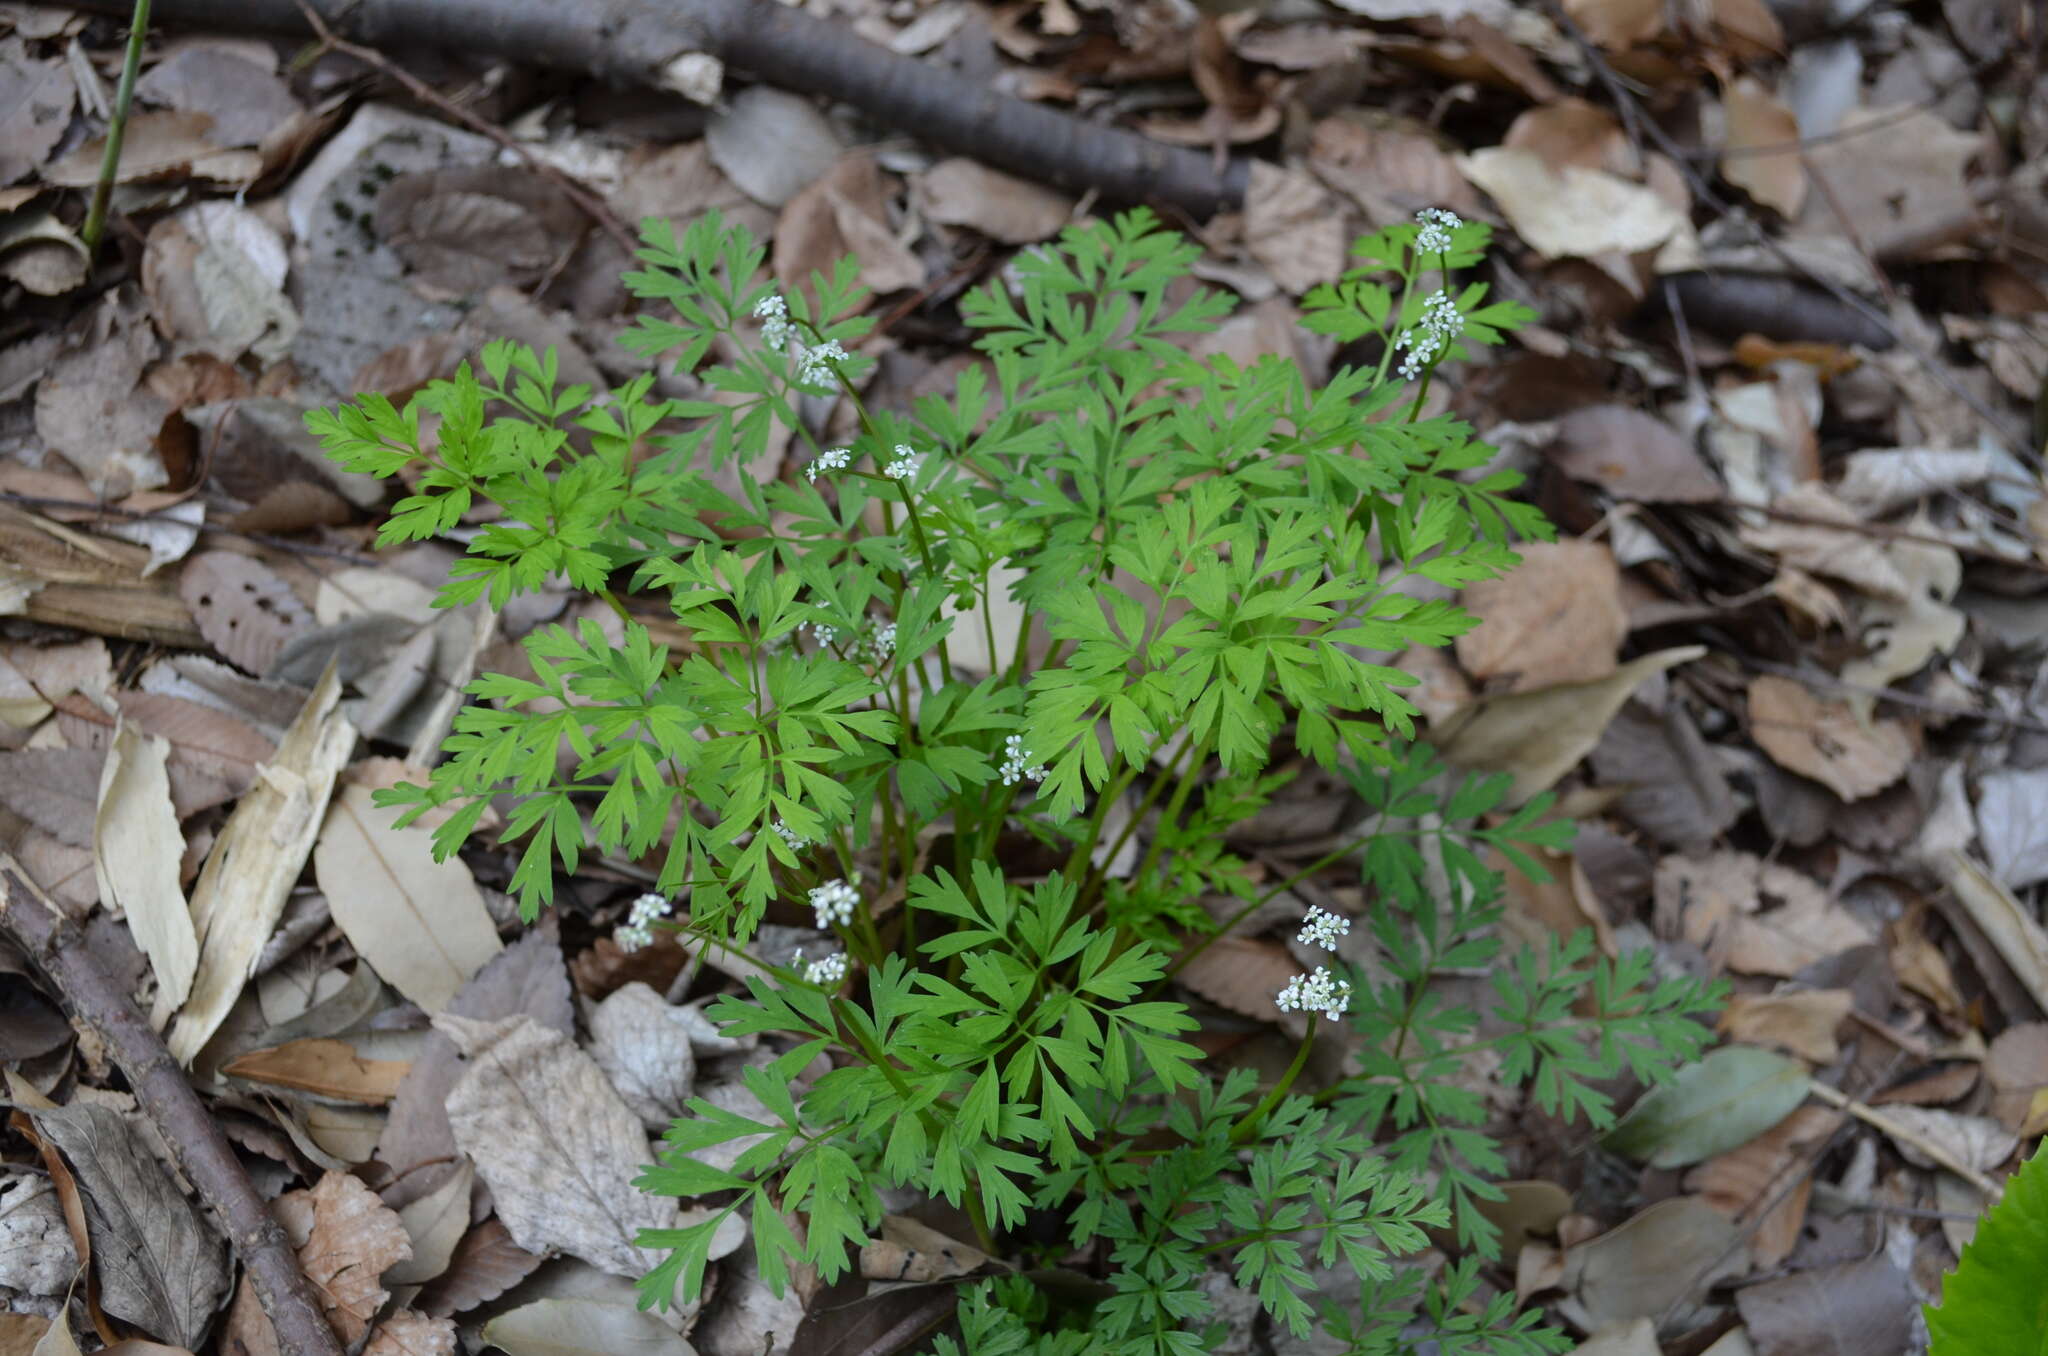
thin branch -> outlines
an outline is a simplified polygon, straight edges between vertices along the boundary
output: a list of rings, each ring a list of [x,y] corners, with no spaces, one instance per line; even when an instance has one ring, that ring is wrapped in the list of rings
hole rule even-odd
[[[1958,1158],[1942,1145],[1880,1111],[1817,1080],[1811,1080],[1809,1092],[1819,1099],[1845,1111],[1903,1145],[1914,1149],[1944,1169],[1961,1178],[1994,1203],[2002,1199],[2003,1187]]]
[[[183,1173],[211,1209],[241,1261],[284,1350],[298,1356],[343,1356],[343,1348],[323,1315],[283,1227],[259,1195],[216,1122],[210,1116],[158,1034],[90,952],[78,923],[51,901],[13,856],[0,852],[0,925],[51,980],[76,1019],[94,1032],[127,1079],[142,1111],[149,1116]]]

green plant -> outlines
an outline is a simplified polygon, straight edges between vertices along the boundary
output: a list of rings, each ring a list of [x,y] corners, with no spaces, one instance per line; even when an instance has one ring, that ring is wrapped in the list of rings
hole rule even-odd
[[[1477,848],[1540,875],[1525,847],[1565,841],[1540,800],[1502,815],[1503,779],[1452,781],[1413,738],[1412,678],[1371,656],[1449,642],[1472,622],[1440,593],[1512,565],[1511,539],[1548,534],[1465,425],[1419,413],[1434,364],[1523,320],[1522,308],[1429,283],[1481,261],[1488,231],[1439,212],[1360,240],[1356,272],[1307,298],[1307,324],[1348,343],[1379,338],[1377,364],[1342,368],[1318,389],[1289,361],[1194,360],[1175,340],[1211,328],[1228,304],[1184,283],[1197,251],[1139,213],[1071,230],[962,302],[984,360],[905,413],[867,407],[853,265],[785,297],[757,281],[763,251],[710,215],[681,235],[650,222],[632,291],[674,313],[642,316],[627,344],[695,374],[719,399],[654,400],[648,378],[605,395],[557,387],[553,359],[504,343],[399,409],[373,396],[308,418],[330,453],[351,469],[409,478],[382,539],[430,538],[495,504],[440,600],[500,602],[559,578],[611,601],[625,625],[620,646],[593,623],[527,638],[533,676],[479,677],[430,782],[379,794],[412,817],[438,809],[437,850],[459,848],[494,795],[513,798],[499,840],[525,843],[511,884],[530,918],[586,848],[659,862],[659,883],[620,935],[628,945],[667,925],[709,944],[746,943],[775,901],[805,900],[845,951],[777,968],[711,1008],[728,1033],[772,1036],[784,1054],[746,1074],[756,1117],[694,1101],[641,1186],[718,1205],[711,1219],[643,1240],[670,1255],[643,1283],[650,1304],[698,1294],[716,1223],[744,1209],[764,1278],[778,1290],[798,1263],[833,1279],[881,1220],[880,1188],[915,1183],[966,1211],[983,1245],[1055,1272],[1078,1249],[1084,1284],[1041,1287],[1019,1277],[966,1290],[949,1352],[1193,1353],[1208,1350],[1205,1273],[1219,1266],[1297,1334],[1320,1323],[1359,1353],[1408,1351],[1417,1307],[1447,1352],[1554,1352],[1561,1339],[1498,1299],[1478,1305],[1471,1265],[1428,1284],[1396,1264],[1447,1225],[1483,1254],[1495,1241],[1477,1207],[1503,1166],[1474,1098],[1444,1078],[1482,1049],[1550,1108],[1609,1119],[1587,1082],[1628,1067],[1655,1078],[1701,1045],[1698,986],[1644,986],[1646,959],[1589,962],[1585,938],[1495,969],[1504,1034],[1469,1043],[1478,1015],[1435,1002],[1438,970],[1493,962],[1500,882]],[[1376,987],[1321,966],[1275,1000],[1310,1014],[1295,1065],[1261,1097],[1250,1072],[1210,1073],[1166,984],[1188,955],[1296,882],[1344,861],[1359,868],[1392,977]],[[1346,777],[1380,822],[1290,879],[1260,889],[1225,837],[1288,780],[1274,753],[1288,747]],[[1292,1091],[1319,1028],[1350,1013],[1365,1072],[1310,1096]],[[809,448],[804,477],[719,491],[707,472],[759,460],[778,426]],[[609,589],[617,576],[664,598],[688,645],[659,646]],[[846,447],[816,440],[802,397],[840,395],[858,419]],[[1344,1268],[1360,1281],[1359,1307],[1314,1308],[1312,1266]],[[1064,864],[1026,879],[1004,870],[1022,831]],[[1348,922],[1320,914],[1301,939],[1331,946]],[[725,1168],[692,1155],[738,1138],[754,1141]],[[997,626],[1004,590],[1041,628]],[[1151,835],[1133,870],[1108,866],[1143,827]],[[1242,902],[1220,930],[1200,897]],[[823,1053],[832,1067],[800,1088],[792,1081]]]
[[[1989,1353],[2040,1356],[2048,1349],[2048,1219],[2048,1139],[2007,1183],[2005,1194],[1978,1223],[1973,1239],[1965,1246],[1957,1268],[1944,1277],[1940,1307],[1924,1306],[1930,1337],[1930,1356],[1985,1356]]]

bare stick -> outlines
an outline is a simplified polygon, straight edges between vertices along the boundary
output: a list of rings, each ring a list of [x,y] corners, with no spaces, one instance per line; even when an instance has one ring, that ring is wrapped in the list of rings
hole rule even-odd
[[[284,1350],[298,1356],[343,1356],[343,1347],[323,1316],[282,1224],[275,1219],[160,1037],[88,950],[77,922],[53,903],[13,856],[0,852],[0,924],[55,985],[75,1017],[95,1032],[127,1079],[142,1110],[151,1118],[181,1169],[222,1225]]]
[[[1941,1167],[1966,1181],[1994,1204],[2002,1198],[2003,1190],[2000,1185],[1956,1157],[1944,1147],[1884,1113],[1817,1080],[1811,1080],[1809,1092],[1819,1099],[1847,1112],[1901,1144],[1914,1149]]]

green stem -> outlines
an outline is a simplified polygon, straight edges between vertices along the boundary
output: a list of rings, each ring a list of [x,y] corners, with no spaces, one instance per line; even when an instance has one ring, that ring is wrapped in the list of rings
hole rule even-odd
[[[1197,957],[1215,941],[1231,931],[1253,913],[1280,893],[1359,849],[1370,838],[1348,843],[1319,858],[1308,866],[1283,879],[1239,910],[1214,933],[1203,939],[1173,962],[1162,975],[1161,980],[1169,979]]]
[[[134,0],[131,23],[122,72],[110,121],[100,171],[81,236],[89,256],[96,253],[106,222],[112,188],[118,172],[126,126],[149,24],[151,0]]]
[[[1306,1032],[1292,1062],[1279,1081],[1263,1100],[1232,1128],[1230,1140],[1233,1145],[1242,1145],[1254,1135],[1266,1117],[1285,1095],[1305,1065],[1317,1031],[1318,1017],[1310,1014]]]

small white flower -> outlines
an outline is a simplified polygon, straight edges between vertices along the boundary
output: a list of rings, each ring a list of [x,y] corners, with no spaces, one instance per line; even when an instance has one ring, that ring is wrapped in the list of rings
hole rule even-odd
[[[1325,967],[1319,966],[1314,972],[1293,977],[1275,998],[1276,1007],[1283,1011],[1294,1010],[1320,1012],[1331,1020],[1341,1017],[1348,1008],[1352,991],[1350,984],[1331,975]]]
[[[814,483],[821,471],[843,469],[850,463],[851,449],[844,447],[839,447],[826,450],[805,467],[807,478]]]
[[[896,623],[887,623],[876,630],[866,643],[866,647],[872,661],[878,665],[884,663],[894,655],[897,641],[898,627]]]
[[[1048,772],[1043,765],[1031,765],[1031,752],[1021,747],[1021,736],[1012,735],[1005,738],[1004,759],[1000,767],[1000,775],[1004,785],[1015,785],[1020,779],[1027,778],[1035,782],[1042,780]]]
[[[899,480],[914,477],[923,459],[921,454],[916,454],[908,444],[897,444],[893,449],[894,458],[883,467],[886,477]]]
[[[835,880],[809,890],[809,901],[816,912],[816,925],[819,930],[827,930],[835,923],[843,926],[850,923],[859,900],[857,872],[853,880]]]
[[[813,386],[829,385],[836,381],[836,372],[831,364],[846,361],[849,356],[835,339],[803,351],[799,359],[796,380],[800,385]]]
[[[1318,906],[1310,907],[1304,924],[1297,937],[1298,942],[1305,945],[1315,945],[1331,951],[1337,950],[1337,938],[1349,933],[1351,926],[1350,920]]]
[[[1416,218],[1423,228],[1416,238],[1414,247],[1418,254],[1445,254],[1451,249],[1450,232],[1462,226],[1462,221],[1456,214],[1444,209],[1430,208],[1418,212]]]
[[[775,350],[783,350],[792,331],[787,316],[786,301],[778,294],[769,294],[756,303],[753,314],[763,321],[761,335],[764,345]]]
[[[650,945],[653,939],[652,924],[668,916],[672,907],[672,902],[660,894],[650,892],[638,896],[631,905],[628,922],[615,930],[614,939],[621,950],[631,952]]]
[[[842,951],[804,964],[804,978],[810,983],[825,986],[835,986],[843,980],[847,971],[847,956]],[[792,961],[802,961],[802,952],[799,948]]]
[[[1417,325],[1404,333],[1396,342],[1396,350],[1407,349],[1400,367],[1401,376],[1411,380],[1446,350],[1451,342],[1464,330],[1464,319],[1455,302],[1444,289],[1439,289],[1426,299]]]
[[[836,641],[838,634],[837,628],[823,623],[812,622],[804,624],[812,631],[817,642],[821,648],[830,646]]]
[[[771,824],[771,830],[783,840],[792,853],[800,853],[812,846],[811,841],[797,835],[782,819],[778,818]]]

